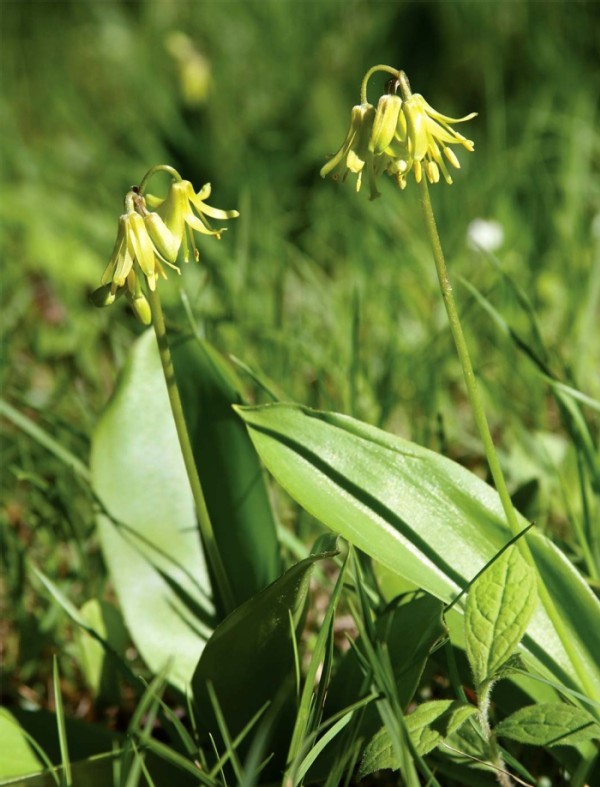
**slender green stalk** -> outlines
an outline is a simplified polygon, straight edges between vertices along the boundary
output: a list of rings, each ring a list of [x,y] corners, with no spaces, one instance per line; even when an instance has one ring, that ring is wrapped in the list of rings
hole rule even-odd
[[[201,536],[208,562],[212,571],[223,606],[226,613],[232,611],[235,605],[231,587],[220,556],[201,483],[196,466],[184,416],[182,404],[176,381],[174,368],[168,342],[164,317],[158,291],[148,291],[148,296],[152,313],[152,320],[168,392],[169,399],[184,462],[194,501]]]
[[[363,79],[361,85],[360,99],[363,104],[367,102],[367,90],[368,82],[372,75],[377,72],[384,72],[389,74],[398,79],[403,72],[401,72],[396,69],[389,66],[380,64],[372,67],[368,70]]]
[[[488,684],[479,694],[478,699],[478,714],[480,726],[487,743],[490,760],[496,769],[496,777],[499,784],[503,787],[510,787],[513,783],[504,761],[498,745],[489,723],[489,713],[492,684]]]
[[[448,317],[452,334],[462,367],[467,391],[473,412],[474,419],[483,443],[486,458],[512,534],[516,536],[522,529],[512,502],[498,457],[480,396],[475,375],[460,320],[449,277],[432,207],[426,178],[422,177],[420,184],[420,198],[425,222],[431,245],[440,287]],[[577,650],[573,645],[568,628],[563,621],[536,567],[535,561],[525,536],[517,541],[521,554],[536,571],[538,579],[538,594],[547,614],[555,629],[579,679],[581,686],[585,688],[591,698],[600,699],[592,680],[581,663]]]
[[[483,443],[486,457],[494,483],[500,497],[507,521],[514,537],[521,530],[497,455],[479,391],[473,367],[457,309],[434,216],[428,189],[427,181],[424,176],[419,183],[422,210],[430,241],[442,296],[444,301],[452,334],[462,367],[466,386],[475,422]]]
[[[144,176],[139,186],[139,193],[143,196],[147,184],[151,177],[158,172],[165,172],[172,176],[177,182],[181,182],[182,178],[178,171],[169,165],[161,164],[152,167]]]

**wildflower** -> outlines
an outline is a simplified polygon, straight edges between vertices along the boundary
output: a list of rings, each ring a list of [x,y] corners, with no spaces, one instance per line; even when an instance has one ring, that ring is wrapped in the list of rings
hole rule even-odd
[[[374,183],[379,172],[375,165],[375,153],[371,142],[374,123],[376,114],[373,106],[366,102],[359,105],[354,106],[351,113],[351,124],[345,140],[338,152],[321,168],[320,174],[322,178],[332,173],[334,178],[345,180],[349,172],[357,175],[356,189],[357,193],[361,189],[363,172],[366,166],[370,189],[370,199],[374,199],[380,195]]]
[[[238,210],[222,210],[207,205],[205,201],[211,194],[211,184],[205,184],[199,192],[195,192],[191,182],[184,180],[172,182],[166,198],[162,201],[150,196],[148,198],[149,204],[156,205],[156,213],[163,221],[166,227],[182,246],[184,261],[189,261],[189,246],[193,248],[194,257],[197,261],[199,257],[192,231],[214,236],[219,240],[226,228],[212,229],[207,217],[222,220],[239,217]]]
[[[150,235],[144,218],[133,210],[120,216],[117,237],[110,260],[101,279],[101,285],[110,284],[113,296],[118,289],[125,286],[128,276],[136,262],[146,278],[150,289],[155,290],[158,275],[166,277],[159,255]]]
[[[460,163],[450,145],[459,144],[472,152],[475,144],[454,129],[451,125],[471,120],[477,113],[472,113],[462,118],[451,118],[443,115],[429,105],[420,94],[412,94],[404,72],[396,72],[398,77],[388,82],[387,91],[379,100],[376,111],[366,100],[366,83],[370,75],[377,70],[391,70],[386,67],[375,67],[366,75],[361,93],[365,100],[353,108],[350,129],[341,148],[322,168],[320,173],[322,177],[333,173],[333,177],[345,179],[349,171],[358,174],[356,190],[360,190],[363,170],[368,172],[371,200],[378,196],[375,179],[384,172],[393,177],[401,188],[405,188],[408,174],[413,171],[417,184],[425,176],[430,183],[439,183],[441,173],[448,184],[453,183],[446,162],[459,169]],[[400,86],[402,97],[395,92]]]
[[[175,264],[182,246],[184,261],[189,260],[189,245],[193,247],[195,259],[199,257],[194,241],[193,230],[220,238],[223,229],[213,229],[207,218],[226,219],[239,216],[236,210],[226,211],[208,206],[205,201],[210,195],[211,189],[210,184],[205,185],[199,193],[195,192],[190,182],[181,180],[177,172],[167,165],[157,165],[146,174],[139,189],[135,186],[125,197],[126,212],[120,216],[116,241],[108,264],[101,278],[101,286],[91,294],[91,301],[98,306],[112,305],[116,298],[124,294],[138,317],[145,324],[151,323],[151,309],[142,289],[143,277],[151,291],[155,290],[158,277],[166,278],[166,266],[180,273],[180,268]],[[148,178],[160,170],[169,171],[174,178],[166,198],[162,200],[151,196],[143,197],[141,193]]]

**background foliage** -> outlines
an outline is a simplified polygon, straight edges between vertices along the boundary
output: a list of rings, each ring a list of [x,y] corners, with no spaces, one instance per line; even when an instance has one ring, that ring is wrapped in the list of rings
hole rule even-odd
[[[183,285],[205,337],[265,375],[282,397],[350,414],[446,454],[484,473],[421,224],[416,190],[398,193],[391,182],[382,184],[383,198],[371,204],[349,184],[321,183],[317,170],[342,141],[363,73],[376,62],[404,67],[414,88],[445,114],[480,113],[469,129],[476,146],[451,188],[435,187],[433,198],[494,430],[500,444],[511,490],[521,496],[521,510],[579,557],[567,519],[583,516],[576,457],[548,386],[525,355],[502,333],[459,279],[469,280],[539,353],[552,371],[592,397],[600,397],[600,333],[597,328],[600,287],[600,142],[597,98],[600,88],[595,37],[597,2],[297,2],[277,0],[215,2],[5,2],[2,7],[1,104],[3,126],[0,228],[2,247],[2,385],[4,398],[28,412],[85,462],[92,432],[139,325],[123,305],[99,312],[87,303],[111,251],[122,194],[155,162],[171,163],[198,187],[212,181],[214,205],[239,208],[242,215],[220,242],[201,249],[201,265],[184,269]],[[52,649],[58,649],[66,705],[81,717],[90,712],[75,655],[80,647],[74,630],[26,577],[25,559],[41,564],[75,603],[112,594],[99,552],[88,492],[41,446],[9,426],[3,432],[3,581],[8,611],[1,634],[5,644],[3,702],[31,707],[52,705]],[[505,234],[496,266],[467,244],[467,225],[475,218],[497,219]],[[315,526],[283,499],[279,515],[305,541]],[[175,281],[164,287],[172,323],[186,324]],[[512,277],[526,293],[538,318],[534,324],[507,277]],[[586,412],[592,434],[597,434],[597,413]]]

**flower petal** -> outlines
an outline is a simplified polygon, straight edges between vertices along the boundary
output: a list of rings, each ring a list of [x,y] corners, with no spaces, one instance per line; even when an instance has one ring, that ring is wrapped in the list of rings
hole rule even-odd
[[[214,230],[208,226],[209,225],[200,218],[196,217],[189,208],[185,216],[185,223],[194,230],[203,234],[215,236],[219,238],[224,229]]]
[[[131,255],[136,260],[143,272],[148,277],[153,277],[155,274],[155,258],[154,247],[147,230],[142,217],[136,213],[132,213],[127,215],[127,234],[128,248]]]
[[[422,95],[418,94],[413,94],[418,97],[423,108],[427,113],[429,115],[435,119],[442,122],[451,124],[465,122],[472,119],[477,116],[478,112],[473,112],[461,118],[453,118],[442,114],[429,105]]]
[[[181,242],[181,236],[177,237],[172,233],[158,213],[148,213],[143,219],[148,234],[157,251],[169,262],[174,262],[177,258],[178,253]]]
[[[418,101],[412,101],[418,97],[414,95],[404,102],[403,109],[407,123],[407,130],[408,146],[411,156],[415,159],[415,163],[422,160],[426,155],[429,142],[426,124],[426,115],[422,112]],[[419,177],[416,182],[421,182]]]
[[[337,166],[346,158],[351,150],[360,146],[362,137],[364,130],[365,120],[368,124],[371,118],[369,111],[375,112],[371,104],[365,103],[352,107],[350,128],[341,147],[335,155],[321,168],[320,173],[321,177],[325,177],[336,169]],[[368,134],[366,140],[367,146],[372,126],[368,125]]]

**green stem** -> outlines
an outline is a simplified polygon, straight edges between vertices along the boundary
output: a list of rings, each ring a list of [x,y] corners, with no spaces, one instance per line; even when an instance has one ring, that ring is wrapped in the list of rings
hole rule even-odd
[[[377,65],[372,67],[368,70],[363,78],[361,85],[360,100],[363,104],[367,102],[367,88],[370,77],[377,72],[383,72],[388,73],[397,78],[399,78],[401,73],[403,73],[392,67],[385,65]]]
[[[420,183],[420,199],[424,218],[431,245],[440,287],[449,320],[451,331],[459,357],[475,422],[482,440],[488,465],[508,523],[514,537],[522,530],[512,502],[498,458],[479,392],[476,379],[455,301],[435,220],[428,189],[427,180],[423,177]],[[538,571],[528,543],[528,535],[517,540],[518,547],[529,565],[536,569],[538,580],[538,594],[547,614],[559,637],[562,645],[579,679],[581,687],[585,688],[591,698],[600,699],[593,682],[581,662],[569,631],[558,611]]]
[[[138,187],[139,193],[143,196],[147,184],[151,177],[158,172],[165,172],[171,175],[175,181],[180,182],[182,181],[182,177],[176,169],[169,165],[160,164],[158,165],[154,165],[144,176]]]
[[[508,772],[500,750],[490,725],[489,720],[489,714],[492,683],[478,690],[478,715],[481,731],[486,740],[490,761],[495,767],[497,780],[502,787],[511,787],[513,782]]]
[[[230,584],[218,549],[201,482],[199,477],[187,428],[167,337],[164,316],[158,291],[154,290],[148,293],[152,314],[152,320],[172,412],[185,466],[194,500],[200,533],[210,567],[226,614],[234,609],[235,604]]]
[[[475,422],[481,437],[491,474],[502,503],[506,518],[513,536],[517,535],[521,530],[498,458],[479,392],[473,367],[457,309],[433,212],[426,179],[422,177],[420,184],[421,205],[431,245],[440,287],[447,313],[451,331],[459,357]]]

